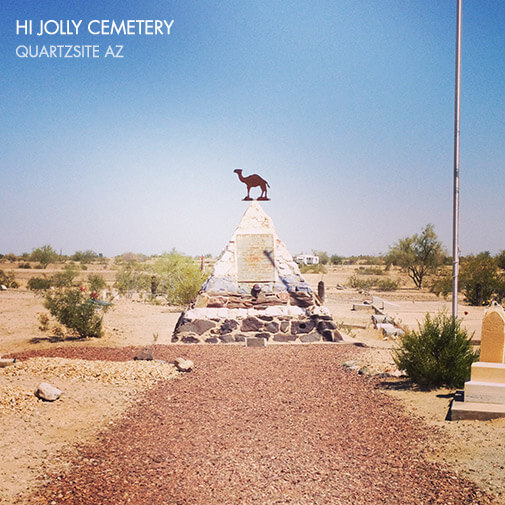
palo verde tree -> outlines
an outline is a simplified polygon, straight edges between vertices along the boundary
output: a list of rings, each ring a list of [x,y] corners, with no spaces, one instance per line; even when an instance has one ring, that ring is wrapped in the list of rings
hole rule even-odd
[[[55,250],[49,245],[45,245],[38,248],[34,249],[29,258],[33,261],[37,261],[41,264],[44,269],[51,263],[55,263],[59,258],[59,256]]]
[[[421,232],[410,237],[403,238],[390,247],[389,253],[386,257],[386,263],[396,265],[407,271],[408,275],[413,281],[417,288],[421,289],[426,275],[435,271],[442,264],[444,256],[444,252],[442,244],[438,239],[432,224],[428,224]]]

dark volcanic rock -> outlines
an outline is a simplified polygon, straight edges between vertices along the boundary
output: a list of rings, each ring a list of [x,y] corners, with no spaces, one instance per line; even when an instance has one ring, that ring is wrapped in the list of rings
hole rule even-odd
[[[321,340],[321,336],[319,333],[313,332],[314,333],[304,334],[300,337],[300,341],[305,343],[312,342],[317,342]]]
[[[270,333],[277,333],[279,330],[279,325],[277,322],[273,321],[266,324],[265,325],[265,330]]]
[[[254,317],[248,317],[242,321],[241,331],[246,332],[256,331],[260,330],[263,326],[263,324],[261,321]]]
[[[284,333],[288,332],[290,324],[288,321],[281,321],[280,326],[280,331]]]
[[[214,337],[210,337],[206,339],[205,338],[205,343],[213,344],[218,343],[218,339]]]
[[[265,339],[268,340],[271,336],[271,334],[270,333],[262,332],[261,333],[257,333],[255,334],[255,338],[261,339]]]
[[[239,325],[237,321],[235,320],[230,319],[226,319],[222,324],[219,330],[220,334],[223,335],[228,334],[232,332],[237,329]]]
[[[276,334],[275,336],[274,334],[273,340],[277,342],[288,342],[296,340],[296,336],[295,335],[285,334]]]
[[[317,326],[317,330],[321,333],[325,330],[333,330],[337,328],[337,327],[333,321],[329,320],[323,320],[318,322]]]
[[[310,333],[315,327],[315,322],[311,320],[306,320],[308,321],[293,321],[291,325],[291,333],[294,334],[299,334]]]
[[[219,336],[219,339],[224,343],[230,343],[235,342],[235,340],[232,334],[226,334],[228,335],[223,335]]]
[[[189,335],[186,335],[182,337],[181,341],[185,343],[199,343],[200,341],[197,337]]]
[[[329,329],[328,329],[320,332],[319,332],[322,336],[324,341],[329,341],[329,342],[333,341],[333,331]]]
[[[215,327],[216,325],[215,323],[209,320],[201,319],[195,319],[195,320],[185,323],[178,328],[178,332],[185,333],[194,333],[198,335],[201,335],[210,329]]]

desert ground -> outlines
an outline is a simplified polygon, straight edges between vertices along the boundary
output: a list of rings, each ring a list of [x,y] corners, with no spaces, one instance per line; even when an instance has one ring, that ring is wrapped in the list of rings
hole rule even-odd
[[[152,347],[157,350],[170,345],[171,335],[182,308],[145,303],[134,297],[119,297],[105,316],[105,335],[99,339],[77,340],[49,335],[39,329],[38,315],[45,312],[42,298],[26,288],[27,279],[41,273],[4,263],[0,268],[13,272],[21,287],[0,292],[0,355],[23,357],[24,353],[58,356],[50,358],[32,358],[10,367],[0,368],[0,428],[2,432],[0,474],[0,504],[29,504],[31,493],[38,486],[47,484],[48,475],[64,472],[73,454],[84,444],[92,444],[105,431],[120,422],[125,413],[161,380],[185,381],[186,377],[178,375],[169,363],[122,361],[101,359],[89,370],[83,361],[73,357],[72,350],[79,348],[103,348],[105,357],[111,348]],[[483,421],[448,421],[447,414],[454,391],[445,389],[426,391],[419,390],[404,378],[375,378],[373,372],[391,372],[395,370],[391,352],[397,344],[395,339],[385,337],[371,325],[371,310],[352,311],[352,306],[378,295],[392,304],[388,313],[403,329],[414,328],[427,312],[450,311],[450,302],[423,290],[414,290],[407,277],[399,272],[393,273],[400,281],[399,289],[389,292],[360,292],[347,286],[349,279],[358,267],[354,265],[332,267],[326,274],[304,274],[315,290],[318,282],[323,279],[326,289],[326,305],[348,339],[347,347],[361,343],[357,356],[350,352],[358,365],[372,371],[361,376],[360,380],[373,382],[374,386],[392,397],[398,410],[407,413],[438,435],[428,442],[432,445],[427,457],[446,465],[496,497],[499,503],[505,503],[505,420]],[[476,343],[480,340],[480,326],[484,308],[467,306],[460,300],[460,317]],[[50,382],[65,392],[57,402],[49,403],[37,399],[32,393],[42,379]],[[115,272],[111,264],[91,264],[81,278],[91,273],[101,273],[112,287]],[[48,267],[47,275],[63,266],[57,265]],[[154,334],[158,338],[154,347]]]

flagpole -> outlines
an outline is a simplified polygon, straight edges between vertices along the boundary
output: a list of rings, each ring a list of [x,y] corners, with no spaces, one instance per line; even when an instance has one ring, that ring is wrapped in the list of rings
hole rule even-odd
[[[454,174],[453,197],[453,263],[452,286],[453,291],[452,296],[452,316],[458,318],[458,287],[459,265],[459,181],[460,149],[460,99],[461,77],[461,39],[462,17],[462,0],[457,0],[457,26],[456,49],[456,65],[455,88],[455,108],[454,131]]]

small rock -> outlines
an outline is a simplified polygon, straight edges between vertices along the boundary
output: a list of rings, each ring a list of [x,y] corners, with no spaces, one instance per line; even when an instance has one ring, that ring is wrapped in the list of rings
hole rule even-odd
[[[149,361],[153,360],[153,354],[152,349],[145,348],[141,350],[134,356],[133,360],[145,360]]]
[[[189,372],[193,369],[194,365],[194,363],[190,360],[184,358],[178,357],[174,362],[174,364],[178,371],[185,372]]]
[[[397,378],[406,377],[407,375],[404,371],[398,370],[393,370],[395,371],[389,372],[389,374],[392,378],[393,377]]]
[[[343,363],[343,365],[344,367],[349,368],[354,367],[356,365],[356,361],[354,360],[350,360]]]
[[[43,382],[38,385],[35,395],[36,394],[37,397],[46,401],[54,401],[58,399],[61,395],[62,391],[57,388],[46,382]]]
[[[14,364],[15,362],[16,364],[16,360],[15,358],[13,359],[0,359],[0,368],[6,367]]]

